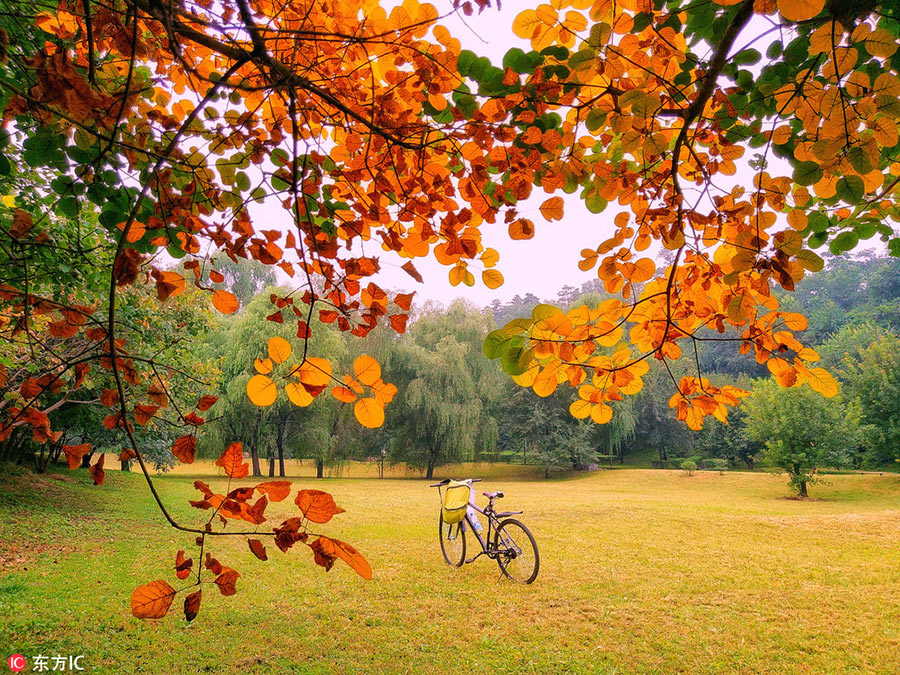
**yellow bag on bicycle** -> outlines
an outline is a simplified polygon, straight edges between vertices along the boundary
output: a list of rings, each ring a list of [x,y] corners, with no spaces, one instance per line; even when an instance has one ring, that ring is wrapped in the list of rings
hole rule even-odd
[[[461,522],[465,515],[469,500],[470,488],[468,484],[451,480],[446,489],[445,489],[442,508],[442,516],[445,523],[452,524]]]

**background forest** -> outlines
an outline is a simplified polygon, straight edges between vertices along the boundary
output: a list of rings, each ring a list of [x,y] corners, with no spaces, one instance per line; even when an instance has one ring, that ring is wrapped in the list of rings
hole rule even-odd
[[[766,367],[736,353],[731,338],[699,342],[695,361],[666,367],[652,359],[642,392],[619,403],[611,424],[597,425],[572,418],[568,409],[575,393],[560,390],[545,398],[513,383],[497,364],[482,355],[483,336],[546,301],[564,308],[597,303],[607,297],[599,281],[562,288],[554,299],[528,295],[481,308],[459,299],[447,307],[431,302],[413,306],[406,333],[379,328],[364,341],[317,321],[309,348],[347,369],[361,352],[374,355],[399,389],[383,427],[370,430],[351,423],[353,407],[327,396],[299,409],[285,397],[265,409],[252,405],[244,392],[265,337],[275,334],[292,341],[296,328],[270,319],[270,294],[285,295],[271,269],[259,264],[223,265],[226,287],[240,299],[242,310],[228,317],[209,311],[191,291],[169,301],[161,311],[136,291],[127,296],[126,316],[153,326],[159,350],[176,354],[191,378],[173,396],[188,401],[197,395],[190,382],[220,396],[197,447],[198,457],[216,458],[228,438],[244,438],[255,475],[283,475],[286,458],[315,461],[318,476],[339,474],[347,460],[406,465],[431,476],[436,466],[460,461],[501,461],[541,465],[547,477],[553,472],[590,469],[603,464],[722,470],[728,468],[752,470],[762,464],[786,469],[801,495],[820,468],[891,469],[900,453],[900,263],[870,254],[857,257],[831,257],[822,273],[804,279],[793,293],[779,298],[787,310],[802,312],[809,320],[806,337],[842,384],[839,396],[827,399],[806,388],[783,389],[771,381]],[[85,394],[50,411],[54,427],[67,430],[51,447],[33,445],[27,433],[6,447],[7,459],[26,462],[33,456],[37,470],[43,470],[64,444],[91,443],[96,451],[121,452],[109,435],[88,420],[104,392],[99,379],[95,401]],[[669,404],[677,378],[697,370],[716,385],[737,384],[752,393],[724,424],[710,417],[701,431],[693,431],[677,420]],[[142,438],[156,467],[163,470],[175,464],[170,449],[176,434],[160,425]],[[189,338],[173,339],[174,329],[189,331]]]

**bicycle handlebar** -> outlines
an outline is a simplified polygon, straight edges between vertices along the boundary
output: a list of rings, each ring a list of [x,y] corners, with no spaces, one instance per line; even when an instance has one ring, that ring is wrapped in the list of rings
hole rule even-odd
[[[444,479],[438,483],[430,485],[430,487],[440,487],[445,485],[449,483],[451,479]]]

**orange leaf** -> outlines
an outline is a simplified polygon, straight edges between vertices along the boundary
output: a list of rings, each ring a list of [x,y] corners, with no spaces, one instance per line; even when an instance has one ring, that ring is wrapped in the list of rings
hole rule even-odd
[[[314,549],[318,548],[320,552],[330,558],[337,557],[343,560],[364,579],[370,580],[372,576],[372,571],[370,566],[363,556],[351,545],[345,542],[335,539],[320,536],[318,540],[311,545]]]
[[[339,401],[347,403],[351,403],[355,401],[357,397],[353,391],[346,387],[339,386],[332,389],[332,396]]]
[[[313,522],[321,524],[328,522],[335,515],[345,511],[336,505],[332,496],[325,492],[318,490],[300,490],[295,499],[295,503],[299,508],[306,518]]]
[[[825,6],[825,0],[777,0],[777,7],[782,16],[789,21],[799,22],[811,19],[819,14]]]
[[[242,478],[248,475],[249,471],[249,467],[243,460],[242,443],[236,442],[230,445],[216,461],[215,464],[223,468],[228,476],[232,478]]]
[[[79,468],[83,456],[91,452],[91,444],[85,443],[86,444],[72,445],[63,445],[62,449],[66,456],[69,469],[72,470]]]
[[[235,295],[230,292],[222,290],[217,290],[213,292],[212,298],[212,302],[215,308],[220,312],[224,314],[231,314],[236,312],[239,308],[239,303]]]
[[[248,542],[250,549],[257,558],[263,561],[267,561],[267,556],[265,548],[261,541],[254,539],[249,539]]]
[[[292,353],[292,348],[289,342],[283,338],[276,336],[268,339],[268,352],[269,356],[274,362],[279,364],[284,362]]]
[[[292,485],[290,481],[271,481],[256,485],[255,489],[267,495],[272,502],[278,502],[284,500],[290,493]]]
[[[101,453],[96,463],[88,469],[95,485],[101,485],[104,481],[105,477],[105,473],[103,468],[106,455]]]
[[[364,398],[357,401],[354,406],[354,413],[358,421],[364,426],[368,428],[378,428],[384,423],[385,415],[383,407],[378,402],[375,398]]]
[[[137,618],[161,618],[165,616],[171,606],[176,590],[164,581],[159,580],[137,587],[133,592],[130,603],[132,614]]]
[[[193,435],[185,435],[175,440],[171,449],[172,454],[183,463],[190,464],[194,462],[196,449],[196,437]]]
[[[207,410],[218,401],[218,397],[210,395],[205,395],[200,398],[196,406],[197,410],[202,412]]]
[[[202,597],[202,590],[199,590],[186,596],[184,604],[184,610],[185,618],[189,623],[198,615]]]
[[[549,221],[560,220],[563,218],[564,202],[561,197],[552,197],[544,202],[540,207],[540,210],[545,219]]]
[[[509,235],[512,240],[524,240],[531,239],[534,235],[534,226],[531,220],[525,219],[518,219],[509,225]]]
[[[364,385],[370,386],[376,382],[381,376],[381,368],[375,359],[368,355],[364,354],[354,360],[354,372],[357,380]]]
[[[255,375],[248,380],[246,387],[248,397],[253,404],[260,407],[266,407],[274,403],[277,397],[277,388],[274,382],[268,377],[264,375]]]

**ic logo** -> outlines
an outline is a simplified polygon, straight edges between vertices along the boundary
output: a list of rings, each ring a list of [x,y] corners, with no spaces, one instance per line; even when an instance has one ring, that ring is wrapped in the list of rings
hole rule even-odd
[[[10,656],[8,660],[8,666],[12,672],[20,672],[26,669],[27,663],[26,659],[23,655],[15,654]]]

